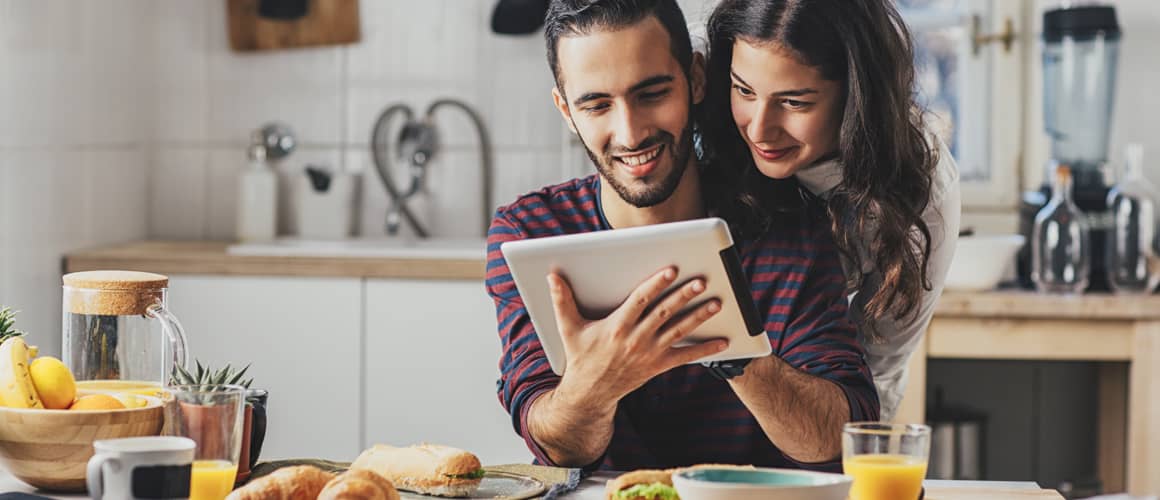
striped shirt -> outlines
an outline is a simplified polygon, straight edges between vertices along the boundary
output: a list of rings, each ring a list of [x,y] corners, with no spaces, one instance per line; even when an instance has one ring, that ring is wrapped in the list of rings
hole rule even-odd
[[[852,323],[848,320],[842,268],[828,228],[803,214],[801,227],[788,231],[778,231],[760,240],[736,242],[757,309],[765,312],[765,326],[774,354],[801,371],[832,381],[842,389],[849,403],[851,421],[877,419],[879,410],[877,395]],[[700,365],[685,365],[659,375],[620,401],[614,419],[614,433],[604,457],[589,467],[613,470],[678,467],[701,463],[729,463],[776,467],[797,467],[840,471],[839,462],[808,464],[796,462],[779,451],[761,429],[757,421],[726,382],[715,377]],[[524,438],[537,463],[555,465],[532,437],[526,425],[532,401],[556,386],[560,379],[552,371],[499,247],[506,241],[611,229],[599,206],[600,184],[595,174],[524,195],[511,205],[499,208],[488,232],[487,291],[496,303],[499,335],[503,346],[497,387],[499,399],[511,416],[515,431]]]

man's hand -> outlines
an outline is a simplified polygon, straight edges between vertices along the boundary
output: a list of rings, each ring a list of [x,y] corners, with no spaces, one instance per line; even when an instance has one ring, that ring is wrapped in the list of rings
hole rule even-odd
[[[566,352],[566,370],[557,390],[558,397],[566,395],[597,407],[614,407],[619,400],[654,377],[673,368],[722,351],[727,347],[728,341],[723,339],[681,347],[673,347],[721,309],[718,299],[709,300],[683,315],[676,315],[706,289],[703,279],[694,279],[674,290],[658,302],[658,298],[678,276],[675,268],[666,268],[652,276],[636,288],[622,305],[605,318],[597,320],[584,319],[578,311],[571,289],[561,276],[554,274],[548,276],[557,323]]]

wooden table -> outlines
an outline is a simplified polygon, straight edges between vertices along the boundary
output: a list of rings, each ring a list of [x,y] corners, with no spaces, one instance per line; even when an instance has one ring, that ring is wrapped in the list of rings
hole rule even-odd
[[[1042,490],[1034,483],[987,482],[977,481],[926,481],[926,500],[1005,500],[1046,499],[1061,500],[1062,496],[1052,490]],[[577,490],[563,497],[580,500],[603,500],[604,483],[610,476],[599,474],[583,481]],[[35,489],[14,478],[5,471],[0,468],[0,493],[15,492],[36,493]],[[67,495],[55,494],[48,497],[60,500],[88,498],[84,495]]]
[[[1035,499],[1046,500],[1062,500],[1062,496],[1057,491],[1041,489],[1035,482],[952,481],[926,480],[924,484],[926,494],[924,498],[928,500],[1031,500]],[[616,474],[599,473],[582,481],[577,490],[564,496],[569,499],[584,500],[604,500],[604,483]]]
[[[1160,296],[1129,297],[1094,294],[1066,297],[1019,291],[978,293],[944,293],[922,346],[911,359],[911,379],[896,419],[901,422],[924,422],[926,359],[938,358],[1013,360],[1052,360],[1122,362],[1101,364],[1099,374],[1098,443],[1098,471],[1106,492],[1126,491],[1134,495],[1160,494],[1160,312]]]

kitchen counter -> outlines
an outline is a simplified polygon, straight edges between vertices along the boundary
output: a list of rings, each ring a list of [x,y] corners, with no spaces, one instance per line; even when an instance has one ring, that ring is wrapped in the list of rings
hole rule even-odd
[[[229,242],[179,242],[147,241],[76,251],[65,255],[64,270],[70,272],[103,269],[135,270],[167,274],[238,275],[428,279],[484,279],[484,248],[481,240],[478,258],[436,258],[413,256],[361,256],[239,255],[228,252]]]
[[[1090,294],[1075,296],[1044,295],[1028,291],[994,291],[977,293],[947,292],[941,297],[926,336],[910,361],[910,381],[896,418],[898,422],[921,422],[925,420],[926,364],[927,359],[954,359],[1084,361],[1098,362],[1097,455],[1098,472],[1106,491],[1139,495],[1160,493],[1160,476],[1154,473],[1160,465],[1160,296],[1115,296],[1108,294]]]

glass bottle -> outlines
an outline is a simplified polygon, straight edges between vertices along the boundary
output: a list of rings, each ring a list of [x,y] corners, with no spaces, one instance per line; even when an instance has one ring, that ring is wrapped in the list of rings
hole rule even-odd
[[[1056,168],[1051,200],[1036,215],[1032,237],[1032,278],[1039,292],[1071,294],[1083,293],[1089,282],[1091,252],[1088,223],[1072,199],[1072,180],[1070,168],[1063,164]]]
[[[1106,260],[1111,288],[1116,293],[1149,294],[1160,281],[1160,270],[1156,269],[1158,261],[1154,247],[1155,237],[1155,204],[1158,198],[1156,189],[1143,173],[1143,147],[1138,144],[1129,144],[1126,151],[1124,171],[1121,179],[1108,194],[1108,207],[1112,222],[1107,244]]]

